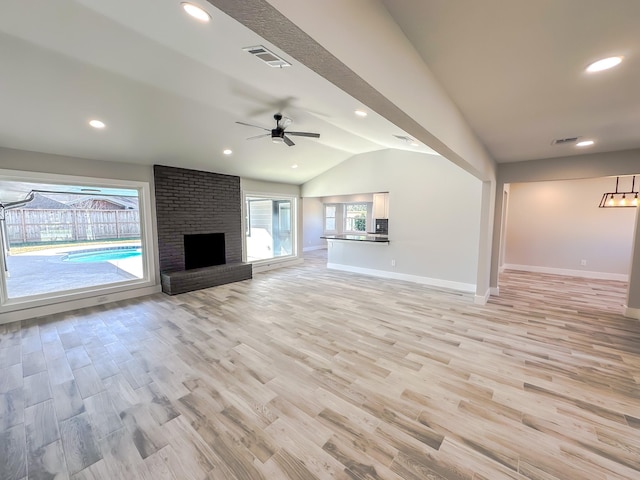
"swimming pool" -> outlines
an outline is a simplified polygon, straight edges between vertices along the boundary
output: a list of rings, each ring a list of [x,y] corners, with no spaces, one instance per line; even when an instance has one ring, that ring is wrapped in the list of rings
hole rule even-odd
[[[114,248],[107,248],[101,249],[85,250],[67,253],[63,259],[63,261],[80,263],[104,262],[121,260],[133,258],[141,256],[141,247],[116,247]]]

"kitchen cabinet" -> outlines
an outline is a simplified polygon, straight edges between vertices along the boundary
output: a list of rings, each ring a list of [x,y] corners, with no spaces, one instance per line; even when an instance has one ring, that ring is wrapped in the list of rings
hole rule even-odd
[[[373,219],[388,219],[388,210],[389,206],[388,193],[384,192],[385,193],[373,193]]]

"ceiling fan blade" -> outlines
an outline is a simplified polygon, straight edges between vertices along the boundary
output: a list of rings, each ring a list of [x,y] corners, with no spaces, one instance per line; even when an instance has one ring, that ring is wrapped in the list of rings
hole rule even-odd
[[[282,138],[285,144],[289,146],[292,146],[296,144],[289,138],[285,135],[283,135]]]
[[[315,138],[319,138],[321,134],[316,133],[306,132],[296,132],[289,131],[285,132],[289,135],[296,136],[310,137]]]
[[[270,131],[271,130],[264,127],[247,123],[238,121],[235,122],[235,123],[246,126],[248,126],[262,129],[266,131]]]
[[[269,136],[271,136],[271,134],[269,133],[265,134],[263,134],[255,136],[249,137],[248,136],[247,140],[251,140],[268,137]]]

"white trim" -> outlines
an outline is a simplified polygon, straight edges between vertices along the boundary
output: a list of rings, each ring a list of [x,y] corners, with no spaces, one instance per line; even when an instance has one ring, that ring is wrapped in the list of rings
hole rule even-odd
[[[499,287],[490,287],[490,295],[493,296],[499,296]]]
[[[622,281],[629,282],[629,275],[603,272],[576,270],[537,266],[510,264],[505,264],[504,266],[505,270],[514,270],[550,274],[586,278],[608,280]]]
[[[154,293],[162,288],[157,284],[156,271],[157,253],[153,225],[153,210],[151,186],[150,182],[58,174],[0,169],[0,175],[4,180],[54,185],[85,186],[110,189],[128,189],[137,191],[140,220],[140,242],[143,252],[143,270],[146,274],[143,278],[108,284],[103,284],[71,290],[65,290],[27,297],[8,298],[4,281],[0,294],[0,324],[23,319],[95,305],[98,297],[98,304]],[[4,268],[4,260],[0,257],[0,268]]]
[[[341,204],[335,203],[323,203],[323,229],[324,235],[331,234],[338,234],[338,206]],[[336,228],[333,230],[326,230],[326,222],[327,218],[334,218],[334,224]],[[333,217],[327,217],[326,212],[327,214],[327,207],[335,207],[335,213]]]
[[[245,263],[252,263],[254,272],[263,270],[256,270],[261,266],[256,263],[262,261],[249,262],[247,258],[247,238],[246,234],[247,228],[246,222],[247,216],[247,197],[260,197],[265,199],[278,200],[290,200],[292,204],[291,213],[291,225],[293,253],[291,257],[296,258],[300,258],[298,240],[300,233],[298,230],[300,217],[301,213],[300,202],[301,197],[297,194],[283,193],[267,193],[248,190],[241,190],[241,194],[242,204],[241,208],[242,216],[241,220],[242,236],[242,261]],[[270,261],[273,259],[266,259],[263,261]]]
[[[252,273],[258,273],[265,272],[271,270],[302,264],[304,263],[304,259],[295,257],[287,257],[287,259],[281,259],[279,260],[276,258],[268,260],[264,260],[259,263],[252,263]]]
[[[25,320],[48,315],[55,314],[98,305],[154,294],[161,292],[161,286],[158,285],[154,286],[108,294],[100,293],[96,296],[71,301],[67,301],[53,304],[0,313],[0,325],[17,321]]]
[[[626,317],[640,320],[640,309],[625,306],[623,315]]]
[[[374,228],[369,228],[371,227],[372,219],[373,202],[361,201],[349,201],[338,204],[342,206],[342,221],[341,228],[339,228],[339,233],[343,234],[354,235],[363,235],[367,233],[367,231],[374,230]],[[347,207],[350,205],[366,205],[365,225],[365,229],[363,231],[353,230],[346,230],[347,217]],[[325,225],[326,228],[326,222]]]
[[[303,252],[307,252],[311,251],[320,250],[324,249],[325,251],[327,249],[327,245],[318,245],[314,246],[303,247]]]
[[[465,283],[406,274],[358,267],[340,264],[331,263],[327,263],[327,268],[330,269],[338,270],[391,279],[400,280],[432,286],[441,287],[468,293],[475,293],[476,285]]]
[[[487,302],[490,296],[490,289],[488,289],[485,293],[484,295],[475,294],[474,297],[474,304],[481,305],[485,305]]]

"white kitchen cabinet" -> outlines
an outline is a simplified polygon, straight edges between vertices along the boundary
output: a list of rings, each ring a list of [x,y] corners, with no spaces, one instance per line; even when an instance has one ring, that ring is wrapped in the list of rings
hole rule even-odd
[[[373,193],[373,219],[388,219],[388,210],[389,206],[388,193],[387,192],[383,193]]]

